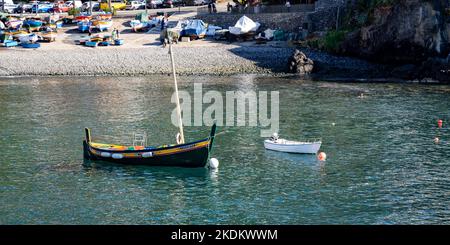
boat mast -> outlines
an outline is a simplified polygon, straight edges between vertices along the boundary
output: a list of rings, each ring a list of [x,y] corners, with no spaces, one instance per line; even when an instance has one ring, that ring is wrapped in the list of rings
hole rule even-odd
[[[174,81],[175,90],[176,100],[176,106],[178,119],[179,125],[179,129],[181,138],[181,142],[179,143],[183,144],[185,141],[184,142],[184,137],[182,121],[180,105],[178,91],[176,75],[175,68],[174,58],[173,56],[172,43],[173,42],[169,41],[169,50],[172,66],[172,70]]]

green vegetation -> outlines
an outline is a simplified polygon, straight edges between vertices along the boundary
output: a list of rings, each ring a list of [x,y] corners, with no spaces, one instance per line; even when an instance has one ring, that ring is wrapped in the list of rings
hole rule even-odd
[[[328,52],[335,53],[337,53],[341,44],[344,40],[347,33],[347,31],[344,31],[340,30],[338,31],[329,31],[321,40],[321,45],[324,50]]]
[[[73,8],[68,11],[68,15],[72,15],[74,16],[80,14],[80,12],[81,12],[79,8]]]
[[[339,49],[341,44],[345,39],[346,35],[349,32],[344,30],[336,31],[332,30],[332,31],[327,32],[325,36],[321,37],[317,37],[308,39],[303,45],[310,48],[314,49],[323,50],[332,53],[339,53]]]

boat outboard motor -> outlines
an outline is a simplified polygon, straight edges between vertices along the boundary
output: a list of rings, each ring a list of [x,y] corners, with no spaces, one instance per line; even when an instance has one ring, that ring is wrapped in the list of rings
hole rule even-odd
[[[278,134],[277,133],[273,133],[271,137],[270,136],[270,140],[274,142],[278,140]]]

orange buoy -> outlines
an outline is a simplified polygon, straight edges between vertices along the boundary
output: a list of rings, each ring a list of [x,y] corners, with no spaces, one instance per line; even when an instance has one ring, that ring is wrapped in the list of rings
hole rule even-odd
[[[322,152],[320,152],[317,157],[319,161],[325,161],[326,159],[326,153]]]
[[[443,122],[443,120],[439,119],[438,122],[438,127],[441,128],[442,128]]]
[[[434,141],[437,145],[439,142],[439,138],[437,137],[435,137]]]

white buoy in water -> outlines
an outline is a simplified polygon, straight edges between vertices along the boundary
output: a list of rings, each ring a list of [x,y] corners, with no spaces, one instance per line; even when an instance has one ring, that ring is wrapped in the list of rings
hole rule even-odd
[[[209,167],[212,169],[217,169],[219,166],[219,161],[215,158],[211,158],[209,161]]]

